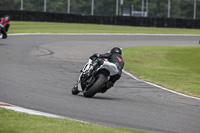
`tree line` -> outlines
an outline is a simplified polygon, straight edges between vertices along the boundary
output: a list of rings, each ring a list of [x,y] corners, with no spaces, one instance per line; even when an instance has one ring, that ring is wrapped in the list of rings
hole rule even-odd
[[[173,18],[188,18],[192,19],[194,14],[194,0],[170,0],[171,4],[170,5],[170,17]],[[155,17],[164,18],[168,17],[168,0],[148,0],[148,9],[146,4],[147,0],[144,0],[144,11],[148,12],[148,17]],[[105,16],[115,16],[116,14],[116,4],[117,0],[94,0],[94,15]],[[91,13],[91,1],[93,0],[70,0],[70,13],[73,14],[77,14],[90,15]],[[46,0],[46,9],[47,12],[68,13],[68,0]],[[45,0],[23,0],[23,10],[32,11],[44,11],[44,2]],[[0,0],[0,10],[22,10],[21,7],[21,0]],[[133,5],[133,10],[136,11],[141,11],[142,9],[142,0],[123,0],[123,4]],[[200,20],[200,0],[196,0],[196,18]],[[119,7],[119,16],[120,14],[120,5],[118,5]]]

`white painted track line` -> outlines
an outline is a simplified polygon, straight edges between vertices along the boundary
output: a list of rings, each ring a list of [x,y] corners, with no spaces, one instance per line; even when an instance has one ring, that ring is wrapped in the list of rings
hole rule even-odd
[[[138,79],[137,77],[125,70],[123,70],[124,73],[128,75],[132,78],[138,81],[140,81],[150,85],[154,86],[163,90],[170,91],[168,92],[174,93],[178,95],[179,95],[190,98],[198,100],[200,100],[200,98],[195,97],[186,95],[172,90],[165,88],[161,86],[157,85],[153,83],[148,82],[143,80]]]
[[[132,36],[130,35],[139,36],[200,36],[200,34],[136,34],[132,33],[134,34],[131,34],[127,33],[129,34],[123,33],[17,33],[13,34],[8,34],[8,36],[17,36],[21,35],[19,36],[24,35],[118,35],[123,36],[128,35]]]
[[[0,102],[0,107],[11,110],[15,111],[29,114],[34,115],[44,116],[48,117],[57,118],[67,119],[81,122],[85,123],[89,123],[84,121],[83,121],[70,118],[57,115],[44,112],[34,110],[21,107],[10,104],[4,102]]]

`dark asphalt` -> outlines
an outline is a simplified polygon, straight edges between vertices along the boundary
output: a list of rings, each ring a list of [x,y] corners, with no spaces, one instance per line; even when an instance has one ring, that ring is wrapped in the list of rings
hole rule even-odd
[[[31,109],[42,111],[89,122],[109,126],[130,128],[169,133],[200,133],[200,100],[197,100],[185,97],[163,90],[133,79],[125,74],[123,74],[121,79],[116,83],[114,87],[104,94],[98,94],[92,99],[85,98],[81,95],[75,96],[71,94],[71,89],[79,75],[79,71],[87,61],[88,57],[92,54],[98,52],[103,53],[108,51],[114,46],[126,47],[147,45],[199,45],[199,36],[156,36],[134,35],[121,36],[121,35],[45,35],[41,36],[37,35],[26,36],[9,36],[7,40],[0,40],[0,101]]]

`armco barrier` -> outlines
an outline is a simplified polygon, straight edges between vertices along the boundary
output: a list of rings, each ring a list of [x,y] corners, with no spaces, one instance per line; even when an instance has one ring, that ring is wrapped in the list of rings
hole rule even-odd
[[[18,11],[10,10],[8,11],[4,10],[0,10],[0,17],[2,17],[9,14],[12,20],[21,21],[39,21],[56,22],[60,22],[79,23],[84,23],[101,24],[118,25],[137,26],[156,27],[167,27],[186,28],[200,28],[200,21],[198,18],[197,20],[191,19],[182,19],[162,18],[147,18],[139,17],[119,16],[89,16],[74,14],[55,13],[47,12],[40,12],[22,11]]]

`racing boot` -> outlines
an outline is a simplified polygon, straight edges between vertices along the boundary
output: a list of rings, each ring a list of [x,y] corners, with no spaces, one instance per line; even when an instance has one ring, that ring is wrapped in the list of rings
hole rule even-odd
[[[101,93],[105,93],[106,91],[112,87],[113,87],[114,83],[112,81],[108,81],[107,83],[102,89]]]

